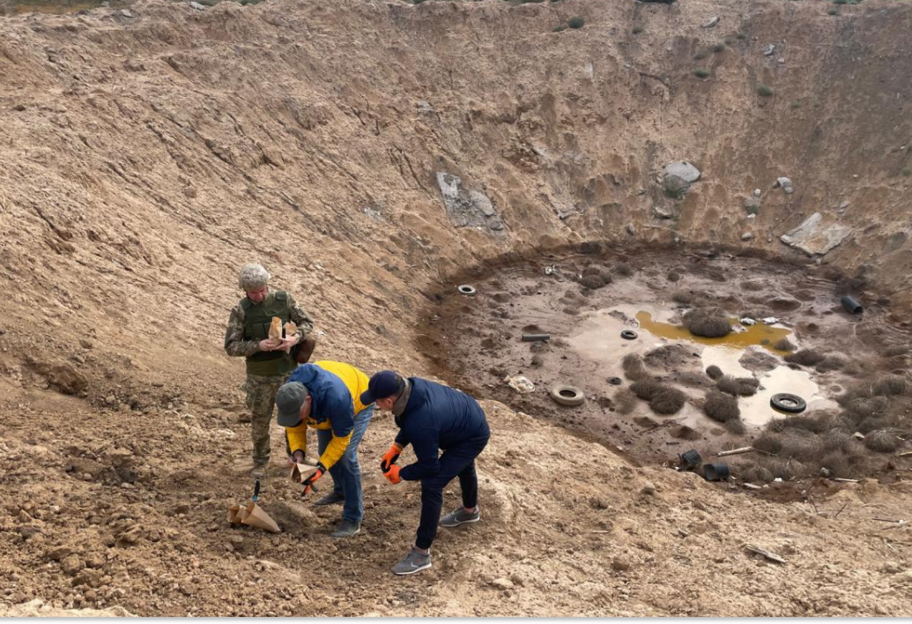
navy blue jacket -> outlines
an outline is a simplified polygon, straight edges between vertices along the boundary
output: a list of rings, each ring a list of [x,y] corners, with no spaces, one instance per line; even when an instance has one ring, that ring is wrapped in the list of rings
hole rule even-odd
[[[418,461],[401,469],[400,477],[405,480],[419,480],[437,475],[440,470],[439,451],[458,445],[469,440],[489,437],[490,431],[483,410],[473,398],[457,390],[420,378],[408,378],[412,385],[411,393],[405,409],[395,421],[400,428],[395,440],[402,447],[411,443]]]

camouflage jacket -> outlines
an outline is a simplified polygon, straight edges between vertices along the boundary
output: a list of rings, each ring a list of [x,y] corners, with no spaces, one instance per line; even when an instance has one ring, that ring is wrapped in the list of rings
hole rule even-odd
[[[224,349],[229,356],[249,357],[259,352],[258,340],[245,338],[245,315],[240,300],[231,311],[224,340]],[[299,342],[307,335],[313,331],[313,320],[309,313],[298,305],[290,293],[287,293],[288,306],[290,310],[290,320],[296,324],[298,329],[296,335],[300,336]]]

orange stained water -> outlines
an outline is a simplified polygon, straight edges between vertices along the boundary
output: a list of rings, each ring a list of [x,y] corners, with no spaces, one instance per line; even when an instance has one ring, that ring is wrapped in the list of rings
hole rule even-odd
[[[742,333],[731,333],[726,336],[718,338],[705,338],[692,335],[685,327],[654,321],[650,312],[640,311],[635,317],[643,329],[658,337],[674,340],[685,340],[713,346],[725,346],[738,347],[743,349],[755,345],[762,346],[773,353],[781,356],[788,355],[787,351],[779,350],[773,347],[778,341],[791,335],[791,330],[785,328],[770,326],[760,323],[747,327],[747,331]],[[732,324],[737,323],[737,319],[732,319]]]

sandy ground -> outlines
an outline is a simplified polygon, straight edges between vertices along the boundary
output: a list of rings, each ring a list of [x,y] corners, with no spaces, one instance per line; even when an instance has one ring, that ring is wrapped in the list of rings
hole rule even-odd
[[[660,467],[659,462],[617,453],[638,430],[609,431],[601,444],[554,417],[548,422],[496,401],[503,387],[479,390],[495,435],[480,461],[482,523],[440,534],[430,572],[403,580],[389,573],[413,539],[419,503],[415,487],[387,485],[375,465],[396,431],[388,418],[376,418],[363,444],[366,515],[362,535],[341,544],[328,537],[339,509],[311,509],[274,465],[261,501],[285,530],[276,536],[226,525],[226,508],[249,497],[249,426],[241,424],[243,364],[224,355],[221,343],[240,264],[257,260],[314,315],[321,340],[317,356],[352,362],[369,373],[389,366],[408,374],[434,375],[458,341],[432,346],[419,342],[442,292],[518,260],[558,261],[568,252],[628,253],[630,293],[667,289],[663,274],[636,263],[643,250],[674,250],[693,280],[692,253],[730,250],[795,262],[814,297],[813,282],[853,295],[897,327],[912,322],[912,274],[908,214],[912,46],[901,45],[912,28],[909,4],[872,0],[828,16],[829,2],[702,0],[663,5],[591,0],[512,6],[503,2],[269,1],[246,7],[228,1],[206,11],[159,0],[65,16],[25,15],[0,19],[0,339],[0,614],[93,609],[144,615],[910,615],[909,527],[876,519],[910,519],[908,472],[838,488],[817,483],[806,496],[790,487],[768,500]],[[817,212],[850,234],[833,252],[812,258],[783,245],[778,237]],[[487,196],[501,229],[465,224],[447,213],[437,181],[440,173],[461,177],[465,197]],[[666,198],[657,179],[667,162],[695,162],[703,175],[683,200]],[[821,305],[819,327],[838,348],[845,322]],[[750,554],[745,543],[772,550],[788,561],[780,565]],[[760,212],[751,220],[743,203],[760,188]],[[583,29],[554,30],[576,14],[587,19]],[[771,182],[791,175],[796,193],[787,196]],[[858,339],[881,345],[895,335],[867,333]],[[796,282],[769,280],[765,293]],[[757,96],[761,83],[774,88],[775,97]],[[694,76],[697,67],[712,70],[709,81]],[[452,487],[445,504],[459,504]]]

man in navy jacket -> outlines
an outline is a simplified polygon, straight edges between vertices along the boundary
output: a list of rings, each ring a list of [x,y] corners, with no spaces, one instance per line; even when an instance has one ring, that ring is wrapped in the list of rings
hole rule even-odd
[[[381,371],[370,378],[367,392],[361,394],[361,402],[375,403],[379,409],[392,410],[399,430],[394,442],[381,461],[381,468],[389,482],[396,484],[402,480],[422,482],[422,508],[415,546],[392,570],[397,575],[413,574],[431,566],[430,547],[436,535],[438,523],[447,528],[479,521],[480,515],[477,504],[477,479],[474,461],[488,443],[490,432],[484,412],[476,401],[464,393],[430,381],[414,377],[406,379],[392,371]],[[443,489],[455,477],[459,478],[464,505],[441,519]],[[411,443],[417,462],[401,468],[395,464],[403,448]]]

